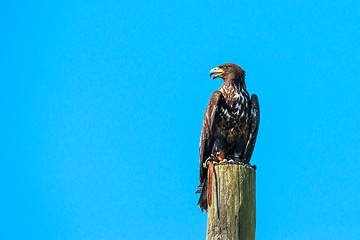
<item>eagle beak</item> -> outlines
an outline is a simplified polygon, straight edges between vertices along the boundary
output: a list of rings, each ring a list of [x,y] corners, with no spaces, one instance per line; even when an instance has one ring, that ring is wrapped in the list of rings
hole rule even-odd
[[[217,67],[215,68],[213,68],[210,72],[210,77],[212,76],[212,79],[214,79],[221,76],[224,72],[224,71]],[[214,74],[216,74],[218,75],[211,76]],[[216,73],[220,73],[218,74]]]

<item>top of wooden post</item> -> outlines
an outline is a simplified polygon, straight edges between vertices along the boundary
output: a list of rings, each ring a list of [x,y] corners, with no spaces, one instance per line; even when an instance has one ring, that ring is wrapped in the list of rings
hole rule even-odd
[[[256,173],[254,168],[238,164],[218,164],[214,166],[214,172],[212,175],[212,181],[211,191],[212,199],[211,204],[208,208],[208,218],[207,239],[210,240],[216,239],[247,240],[255,240],[256,208],[255,187],[256,179]]]

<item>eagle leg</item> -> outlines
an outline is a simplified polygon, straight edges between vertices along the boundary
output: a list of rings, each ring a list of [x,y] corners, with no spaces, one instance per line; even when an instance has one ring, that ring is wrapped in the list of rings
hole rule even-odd
[[[223,151],[218,151],[216,154],[216,158],[220,163],[224,161],[225,161],[225,152]]]
[[[247,160],[243,159],[243,156],[244,148],[246,144],[246,142],[244,138],[240,138],[237,142],[235,146],[235,149],[234,154],[232,159],[236,162],[244,163]]]
[[[216,153],[216,157],[214,154],[211,154],[203,164],[204,169],[205,168],[208,168],[210,162],[211,163],[222,163],[227,161],[227,159],[225,159],[225,152],[223,151],[219,151]]]
[[[216,162],[221,163],[225,161],[226,161],[225,156],[225,150],[223,149],[226,149],[226,141],[224,136],[222,135],[221,135],[217,137],[214,143],[211,156],[213,156],[214,157]]]

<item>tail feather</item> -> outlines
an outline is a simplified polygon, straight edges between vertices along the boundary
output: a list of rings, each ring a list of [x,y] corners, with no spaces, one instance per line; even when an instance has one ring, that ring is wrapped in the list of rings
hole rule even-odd
[[[200,192],[200,196],[199,199],[198,204],[201,209],[202,212],[203,210],[207,211],[208,204],[207,201],[207,177],[205,181],[202,185],[202,186],[203,187],[196,192]]]

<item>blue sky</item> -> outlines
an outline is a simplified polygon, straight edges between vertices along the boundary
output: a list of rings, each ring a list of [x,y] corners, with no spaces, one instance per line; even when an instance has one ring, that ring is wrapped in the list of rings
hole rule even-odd
[[[225,62],[233,62],[245,69],[247,90],[259,96],[261,115],[259,135],[251,162],[257,165],[257,239],[360,239],[360,182],[359,178],[360,138],[360,60],[360,3],[356,1],[255,1],[76,1],[42,2],[5,1],[0,3],[1,35],[0,41],[2,122],[1,127],[1,186],[0,235],[4,239],[206,239],[206,216],[196,205],[198,197],[194,193],[198,184],[198,144],[205,107],[211,95],[221,84],[221,79],[209,79],[209,70]]]

